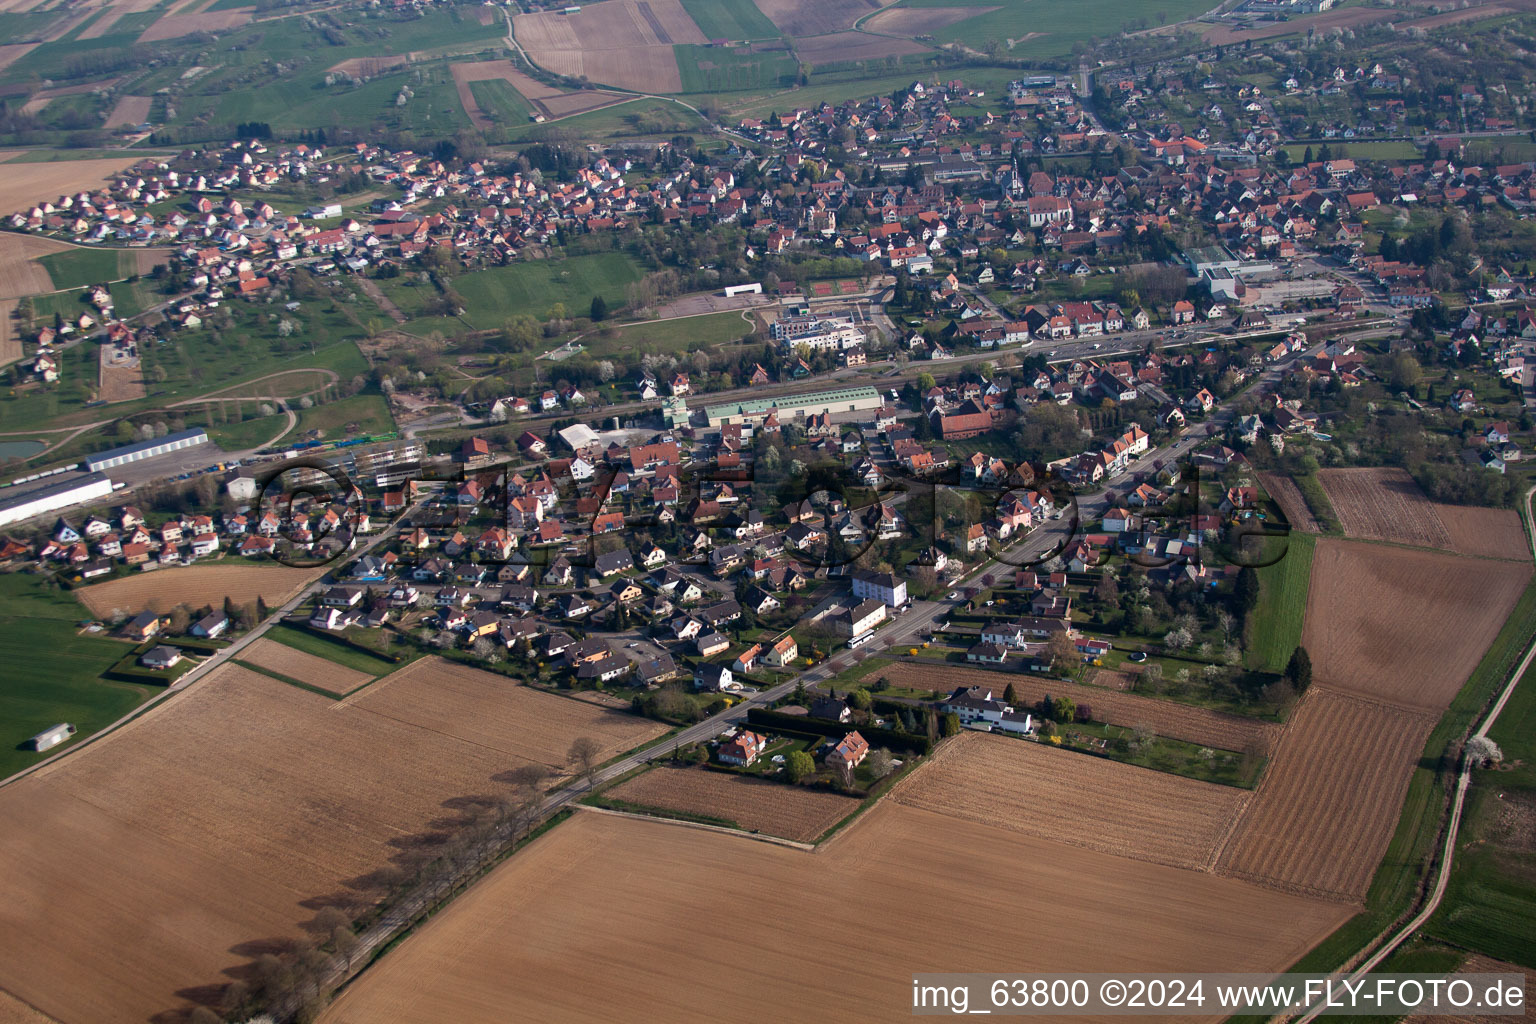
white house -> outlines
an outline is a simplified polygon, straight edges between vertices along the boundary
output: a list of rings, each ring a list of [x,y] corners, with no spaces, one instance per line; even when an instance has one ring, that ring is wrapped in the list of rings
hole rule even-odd
[[[854,596],[862,600],[873,599],[881,602],[888,607],[899,607],[907,603],[908,598],[906,581],[897,579],[893,573],[882,573],[859,569],[854,572],[852,578],[852,591]]]

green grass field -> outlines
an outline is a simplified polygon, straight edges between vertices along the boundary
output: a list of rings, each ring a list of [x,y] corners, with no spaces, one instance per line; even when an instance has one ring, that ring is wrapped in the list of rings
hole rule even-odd
[[[981,50],[991,41],[1020,40],[1010,48],[1005,45],[1002,52],[1013,59],[1060,57],[1068,55],[1075,43],[1119,33],[1142,20],[1148,28],[1194,18],[1216,6],[1211,0],[1149,0],[1130,6],[1119,0],[1032,0],[1028,3],[1005,4],[995,11],[966,19],[933,32],[940,42],[957,42]],[[916,8],[974,6],[973,0],[903,0],[905,6]]]
[[[569,316],[583,316],[588,312],[593,296],[600,294],[613,310],[625,305],[627,286],[641,277],[640,267],[623,253],[608,252],[556,260],[545,260],[477,271],[457,277],[453,285],[466,301],[466,320],[478,330],[499,327],[509,316],[526,314],[545,319],[554,304],[563,303]]]
[[[533,109],[526,99],[505,80],[497,79],[469,83],[471,92],[478,106],[487,116],[504,125],[522,124],[526,123]]]
[[[266,444],[282,430],[288,420],[281,413],[270,416],[259,416],[237,423],[208,426],[208,432],[211,440],[226,452],[242,451]]]
[[[365,392],[348,398],[320,405],[299,412],[299,433],[305,433],[311,430],[320,430],[324,438],[331,440],[347,437],[389,432],[396,428],[384,396],[376,392]]]
[[[1411,142],[1405,140],[1395,141],[1346,141],[1329,142],[1331,154],[1335,157],[1347,157],[1365,160],[1416,160],[1422,156],[1422,151]],[[1308,145],[1304,143],[1284,147],[1294,164],[1301,162],[1308,147],[1314,151],[1314,161],[1322,143]]]
[[[1256,570],[1260,580],[1259,602],[1250,619],[1247,658],[1248,667],[1260,671],[1281,672],[1301,639],[1315,542],[1314,535],[1294,532],[1289,535],[1286,556],[1275,564]]]
[[[704,46],[679,44],[674,47],[684,93],[705,93],[736,92],[787,87],[795,82],[798,72],[798,64],[784,53],[756,53]]]
[[[613,329],[612,336],[597,334],[588,335],[581,343],[593,356],[610,356],[636,351],[664,353],[683,353],[735,342],[754,332],[756,324],[745,322],[737,312],[724,312],[680,319],[636,324]]]
[[[1475,776],[1464,814],[1451,880],[1441,909],[1426,929],[1430,935],[1527,967],[1536,967],[1536,867],[1532,841],[1532,826],[1536,821],[1536,671],[1535,667],[1524,675],[1489,735],[1503,750],[1506,770],[1484,770]]]
[[[269,631],[264,637],[285,645],[358,671],[377,676],[394,671],[407,662],[395,663],[342,644],[333,642],[297,627],[280,624]],[[415,649],[403,644],[398,646],[399,654],[410,655]]]
[[[683,6],[707,39],[727,39],[735,41],[752,39],[775,38],[781,35],[779,30],[757,7],[751,0],[682,0]]]
[[[0,575],[0,658],[7,667],[0,679],[0,777],[7,776],[69,745],[44,753],[21,750],[18,746],[46,727],[67,721],[78,729],[74,744],[132,710],[162,688],[106,681],[98,677],[129,650],[125,644],[96,636],[77,636],[75,624],[90,617],[68,592],[44,589],[40,578],[19,574]]]

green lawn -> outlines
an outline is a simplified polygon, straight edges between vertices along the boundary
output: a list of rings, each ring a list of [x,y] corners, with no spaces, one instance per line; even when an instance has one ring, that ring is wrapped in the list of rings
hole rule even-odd
[[[683,6],[707,39],[728,39],[733,41],[777,37],[781,35],[780,31],[757,7],[751,0],[683,0]]]
[[[1468,796],[1452,875],[1442,908],[1426,929],[1430,935],[1527,967],[1536,967],[1536,858],[1532,857],[1531,831],[1536,819],[1536,667],[1526,673],[1489,734],[1502,750],[1508,770],[1478,772]]]
[[[636,351],[679,354],[736,342],[754,332],[755,324],[744,321],[738,312],[726,312],[673,320],[649,322],[614,328],[609,336],[602,333],[590,334],[579,343],[593,356],[614,356]]]
[[[530,104],[509,82],[501,79],[470,82],[471,92],[478,106],[489,117],[505,125],[519,125],[527,122],[532,111]]]
[[[127,645],[97,636],[76,636],[75,623],[90,617],[68,592],[45,589],[38,577],[19,574],[0,575],[0,656],[7,668],[0,676],[0,775],[5,777],[63,748],[41,753],[18,749],[29,737],[52,725],[68,721],[79,729],[72,744],[116,720],[163,688],[102,680],[99,675],[124,656]]]
[[[407,662],[415,652],[413,647],[403,643],[396,646],[398,652],[407,657],[399,664],[383,658],[375,657],[355,648],[320,637],[301,628],[280,623],[266,633],[266,638],[363,673],[378,676],[393,672]]]
[[[45,255],[38,260],[47,270],[56,289],[66,289],[112,282],[133,275],[136,271],[136,257],[130,250],[110,248],[77,248]]]
[[[798,74],[798,64],[783,52],[753,53],[741,50],[686,44],[673,46],[684,93],[711,93],[745,91],[786,87],[794,84]]]
[[[226,452],[237,452],[267,444],[286,425],[286,417],[280,413],[270,416],[259,416],[241,422],[207,427],[210,439]]]
[[[1247,657],[1248,667],[1260,671],[1281,672],[1301,639],[1315,539],[1311,534],[1294,532],[1289,535],[1286,555],[1275,564],[1256,570],[1260,583],[1259,603],[1250,617]]]
[[[627,301],[627,285],[640,279],[641,269],[627,256],[616,251],[562,259],[542,260],[477,271],[454,278],[453,286],[466,300],[466,320],[477,329],[497,328],[510,316],[528,314],[543,320],[555,303],[563,303],[569,316],[585,316],[594,295],[601,295],[612,310],[622,307]]]
[[[384,396],[376,392],[365,392],[348,398],[315,406],[299,412],[299,433],[306,433],[311,430],[320,430],[325,439],[334,440],[367,434],[387,433],[396,429]]]

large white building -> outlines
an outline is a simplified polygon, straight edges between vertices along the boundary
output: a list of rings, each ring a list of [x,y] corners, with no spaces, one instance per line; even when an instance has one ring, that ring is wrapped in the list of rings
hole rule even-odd
[[[894,574],[858,569],[852,574],[852,593],[857,598],[878,600],[889,607],[895,608],[906,604],[908,599],[906,582],[897,578]]]
[[[0,527],[74,505],[110,495],[113,489],[112,481],[100,472],[83,477],[72,477],[61,482],[28,489],[8,488],[0,491]]]
[[[87,457],[84,461],[87,471],[95,472],[158,456],[208,442],[208,436],[203,429],[193,429],[170,434],[164,437],[110,449]]]
[[[771,337],[787,350],[803,345],[814,351],[834,351],[855,347],[866,342],[864,333],[850,316],[819,316],[806,314],[782,318],[774,322],[770,329]]]

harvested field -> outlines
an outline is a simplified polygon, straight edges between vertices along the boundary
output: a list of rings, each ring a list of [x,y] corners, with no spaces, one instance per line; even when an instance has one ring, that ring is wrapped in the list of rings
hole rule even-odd
[[[1317,474],[1346,535],[1355,538],[1390,541],[1419,546],[1449,549],[1451,541],[1434,505],[1427,499],[1409,474],[1401,469],[1383,467],[1377,468],[1326,469]]]
[[[558,773],[567,770],[570,743],[580,735],[597,740],[600,746],[599,762],[631,748],[665,730],[660,723],[634,715],[628,710],[609,709],[525,687],[513,679],[437,658],[424,658],[388,675],[340,705],[371,717],[410,723],[449,740],[482,749],[498,751],[507,768],[526,761],[538,762]]]
[[[862,28],[871,31],[890,35],[912,37],[932,34],[938,30],[967,19],[990,13],[1002,8],[995,6],[957,6],[914,8],[897,6],[888,8],[864,22]]]
[[[249,22],[254,14],[255,7],[226,9],[195,14],[169,14],[159,19],[139,36],[138,42],[142,43],[179,38],[201,32],[220,32],[239,27]]]
[[[1247,792],[1134,767],[1023,740],[968,731],[942,747],[932,760],[896,785],[891,800],[965,820],[1132,859],[1198,870],[1210,870],[1222,841],[1250,799]]]
[[[568,15],[546,12],[514,16],[514,28],[517,38],[537,64],[557,74],[607,83],[644,92],[676,92],[681,90],[681,81],[672,44],[705,44],[705,38],[677,0],[607,0],[603,3],[582,7],[578,13]]]
[[[1409,780],[1437,715],[1340,693],[1314,684],[1293,714],[1265,776],[1219,861],[1220,872],[1304,895],[1361,902],[1393,832]]]
[[[102,187],[108,178],[144,158],[144,154],[125,152],[123,156],[110,159],[92,159],[7,165],[4,175],[0,175],[0,212],[9,213],[23,210],[43,200],[55,200],[68,193]]]
[[[41,44],[40,42],[28,42],[30,43],[0,44],[0,71],[3,71],[16,61]]]
[[[320,1019],[327,1024],[513,1024],[573,1020],[633,1019],[638,1005],[647,1019],[690,1024],[718,1021],[722,1005],[768,1006],[775,1021],[819,1020],[831,1006],[855,1006],[860,1020],[897,1020],[910,1015],[910,992],[893,969],[955,970],[993,961],[1007,949],[1012,969],[1163,971],[1183,969],[1281,970],[1348,916],[1344,908],[1291,897],[1229,879],[1108,857],[884,801],[816,854],[634,818],[580,813],[513,857],[353,983]],[[877,942],[850,942],[828,921],[854,910]],[[1039,893],[1071,894],[1071,913],[1039,914]],[[751,912],[750,951],[741,943],[742,911]]]
[[[1314,533],[1320,532],[1320,525],[1314,517],[1303,495],[1291,477],[1275,473],[1259,473],[1259,480],[1265,491],[1279,506],[1293,530]]]
[[[374,676],[346,667],[328,659],[304,652],[273,640],[261,638],[239,652],[239,660],[338,695],[344,695],[373,680]]]
[[[1466,558],[1448,554],[1322,538],[1316,544],[1302,642],[1312,657],[1314,679],[1342,691],[1439,712],[1450,703],[1498,632],[1532,573],[1529,563]]]
[[[814,36],[850,29],[859,18],[881,9],[884,5],[876,0],[775,0],[755,0],[757,6],[767,18],[785,34],[794,37]]]
[[[149,119],[153,97],[143,96],[122,96],[118,100],[104,122],[103,127],[109,129],[120,127],[136,127]]]
[[[1091,704],[1094,720],[1130,727],[1145,725],[1158,735],[1223,750],[1269,750],[1280,728],[1275,724],[1101,687],[1080,685],[1026,674],[946,667],[943,674],[946,687],[973,685],[989,686],[999,695],[1011,682],[1020,705],[1032,705],[1048,694],[1055,697],[1069,697],[1078,704]],[[933,669],[913,663],[901,663],[884,668],[880,673],[898,687],[925,688],[933,683]]]
[[[920,43],[859,32],[841,32],[797,40],[796,51],[801,61],[816,65],[875,59],[925,52],[930,48]]]
[[[0,991],[0,1024],[55,1024],[54,1020],[2,991]]]
[[[55,289],[46,267],[37,261],[38,257],[75,248],[67,243],[39,236],[8,233],[0,236],[0,298],[18,298],[50,292]]]
[[[260,596],[270,607],[277,607],[317,576],[320,570],[288,567],[231,564],[227,565],[199,565],[158,569],[80,588],[75,593],[92,614],[100,618],[108,618],[117,610],[131,615],[144,610],[167,612],[180,602],[194,609],[204,605],[221,606],[226,595],[238,605],[254,601]]]
[[[1452,550],[1468,555],[1530,561],[1530,550],[1519,515],[1516,510],[1439,504],[1434,506],[1450,537]]]
[[[732,821],[740,828],[802,842],[812,842],[857,808],[860,800],[825,790],[815,790],[700,768],[662,767],[650,770],[605,792],[606,796],[644,806]]]
[[[399,706],[392,715],[310,694],[236,665],[224,665],[193,688],[112,734],[0,792],[0,937],[0,987],[68,1024],[144,1020],[187,1006],[186,991],[216,995],[230,975],[274,943],[298,936],[328,901],[363,907],[378,895],[374,873],[394,862],[407,869],[425,860],[437,841],[506,788],[498,779],[527,747],[498,725],[562,748],[611,714],[484,674],[478,692],[463,684],[420,693],[421,707]],[[433,714],[452,721],[479,719],[478,740],[469,742],[434,726]],[[486,718],[515,692],[530,719],[516,722],[503,709]],[[639,729],[658,727],[626,715]]]

